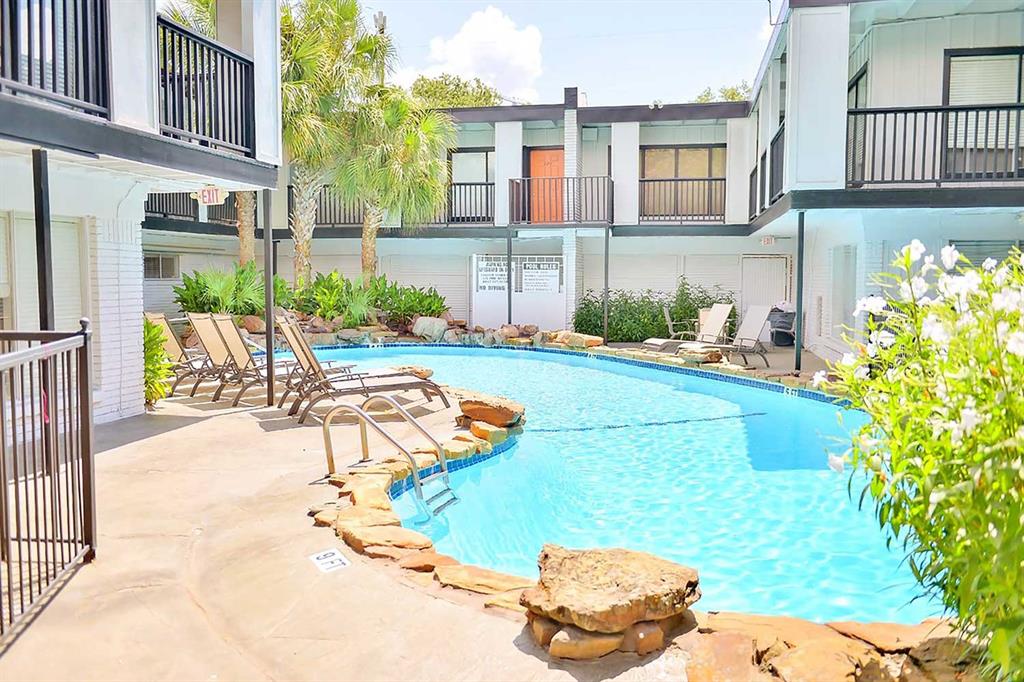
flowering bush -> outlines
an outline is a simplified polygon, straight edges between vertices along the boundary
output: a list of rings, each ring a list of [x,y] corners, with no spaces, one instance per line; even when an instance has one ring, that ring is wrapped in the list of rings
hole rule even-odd
[[[857,314],[867,313],[864,331],[848,339],[854,349],[831,369],[838,378],[831,383],[872,419],[855,434],[852,447],[841,459],[830,456],[832,468],[846,460],[854,467],[854,481],[867,481],[860,499],[871,496],[879,522],[907,552],[910,568],[927,593],[938,597],[964,630],[986,647],[987,671],[1001,679],[1024,679],[1024,431],[1024,256],[1017,250],[1001,265],[990,259],[976,269],[951,246],[943,247],[937,264],[917,239],[900,252],[893,265],[898,273],[883,275],[884,296],[871,296],[858,302]],[[822,372],[815,383],[829,383]]]

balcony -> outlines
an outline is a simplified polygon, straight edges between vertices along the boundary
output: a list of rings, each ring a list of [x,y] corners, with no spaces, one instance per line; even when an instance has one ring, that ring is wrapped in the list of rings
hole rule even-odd
[[[673,178],[669,179],[640,179],[640,207],[639,222],[691,223],[696,222],[705,223],[724,222],[726,182],[725,178],[690,179]]]
[[[543,177],[510,179],[510,224],[551,225],[577,224],[582,225],[599,225],[610,224],[613,219],[613,184],[611,178],[606,176],[585,176],[581,177]]]
[[[0,92],[42,101],[103,118],[109,117],[109,95],[108,6],[106,0],[3,0],[0,4]]]
[[[1020,135],[1024,104],[973,106],[933,106],[906,108],[853,109],[848,111],[846,161],[847,187],[856,188],[906,186],[966,184],[977,186],[996,186],[1024,180],[1024,145]]]
[[[157,16],[157,51],[160,129],[162,134],[203,146],[251,157],[255,154],[255,117],[253,82],[253,62],[246,56],[177,24],[162,16]]]
[[[770,158],[768,191],[769,205],[778,200],[783,195],[783,179],[785,148],[785,127],[781,125],[770,143],[769,158]]]
[[[145,214],[147,218],[158,218],[181,221],[201,222],[198,202],[188,192],[149,194],[145,206]],[[227,197],[223,204],[208,206],[204,222],[232,226],[237,226],[237,213],[234,192]]]
[[[469,182],[467,183],[452,183],[449,188],[448,197],[448,204],[445,210],[439,213],[433,221],[429,222],[427,226],[455,226],[494,225],[495,182]]]

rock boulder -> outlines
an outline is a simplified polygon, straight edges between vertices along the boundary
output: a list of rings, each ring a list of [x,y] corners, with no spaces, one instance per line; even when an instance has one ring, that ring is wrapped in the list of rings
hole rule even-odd
[[[256,333],[261,334],[266,332],[266,324],[264,318],[254,315],[245,315],[240,319],[241,327],[250,333]]]
[[[544,545],[538,559],[540,578],[537,586],[524,592],[521,603],[531,612],[593,632],[608,633],[621,633],[634,623],[669,618],[685,611],[700,598],[697,571],[646,553],[622,549],[571,550],[555,545]]]
[[[612,652],[619,648],[623,640],[623,633],[605,633],[589,632],[567,624],[556,634],[550,639],[549,652],[554,657],[580,660],[597,658]]]
[[[416,321],[412,329],[412,334],[423,338],[429,342],[437,342],[441,340],[448,329],[448,322],[442,318],[430,317],[420,317]]]
[[[368,526],[347,528],[343,532],[343,540],[351,547],[358,552],[363,552],[366,547],[377,546],[395,547],[406,549],[427,549],[432,547],[432,541],[426,536],[418,532],[398,526]]]
[[[530,586],[534,583],[528,579],[502,573],[479,567],[467,565],[437,565],[434,571],[435,579],[443,585],[462,589],[483,594],[494,594]]]
[[[526,408],[521,404],[507,399],[494,396],[479,396],[460,400],[460,407],[463,414],[475,421],[481,421],[494,426],[505,427],[516,425],[522,417]]]

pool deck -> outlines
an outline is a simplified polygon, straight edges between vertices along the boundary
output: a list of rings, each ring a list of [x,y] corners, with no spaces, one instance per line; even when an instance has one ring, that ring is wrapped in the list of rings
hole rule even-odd
[[[304,510],[311,504],[334,498],[337,490],[316,481],[326,473],[320,425],[301,426],[278,409],[252,406],[233,409],[222,403],[177,398],[162,402],[156,412],[96,428],[99,537],[96,561],[79,569],[22,633],[0,651],[0,678],[14,680],[255,680],[259,679],[458,680],[685,680],[686,653],[676,645],[657,655],[614,654],[589,663],[550,660],[525,633],[522,615],[461,602],[457,592],[435,586],[425,590],[398,569],[357,555],[324,529],[314,529]],[[321,574],[308,557],[327,548],[338,548],[353,561],[350,567]],[[436,404],[421,411],[423,424],[441,434],[451,429],[456,411]],[[358,459],[355,426],[336,426],[339,464]],[[393,424],[396,434],[407,435],[404,425]]]

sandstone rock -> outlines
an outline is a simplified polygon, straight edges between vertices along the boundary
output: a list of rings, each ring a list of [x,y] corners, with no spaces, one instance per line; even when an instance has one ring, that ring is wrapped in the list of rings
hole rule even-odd
[[[432,541],[426,536],[410,529],[399,526],[368,526],[346,528],[342,536],[344,541],[357,552],[363,552],[367,546],[383,546],[410,549],[427,549],[432,547]]]
[[[634,652],[641,656],[665,648],[665,634],[661,626],[656,621],[643,621],[632,625],[623,632],[623,640],[618,649],[625,652]]]
[[[473,445],[476,453],[489,454],[493,448],[492,444],[488,441],[477,437],[471,433],[459,433],[453,436],[453,440],[457,440],[467,442]]]
[[[548,337],[546,332],[536,332],[532,337],[532,342],[534,346],[541,346],[548,341]]]
[[[527,324],[523,325],[520,325],[519,329],[521,337],[522,336],[532,337],[539,332],[539,326],[532,324]]]
[[[467,326],[467,321],[464,319],[456,319],[451,320],[451,325],[458,327],[463,327],[463,328]]]
[[[603,345],[604,341],[602,337],[572,332],[564,336],[562,342],[571,347],[576,348],[586,348],[596,346]]]
[[[431,378],[434,374],[433,370],[427,367],[416,365],[401,365],[390,368],[394,371],[404,373],[410,374],[424,380]]]
[[[441,339],[439,339],[445,343],[454,344],[458,344],[460,341],[460,335],[458,331],[452,328],[445,331]]]
[[[753,640],[748,636],[735,632],[715,632],[694,638],[688,642],[687,650],[689,657],[686,667],[686,678],[688,682],[752,682],[763,679],[754,662]]]
[[[446,310],[441,316],[441,319],[445,320],[449,324],[454,324],[454,318],[450,310]]]
[[[555,545],[544,545],[538,559],[540,578],[537,586],[524,592],[522,602],[530,611],[564,623],[570,623],[592,632],[619,633],[638,621],[660,620],[683,612],[700,597],[697,571],[646,553],[620,549],[571,550]]]
[[[771,670],[784,682],[821,682],[825,680],[832,682],[854,682],[856,678],[857,662],[854,658],[837,651],[808,644],[787,651],[771,660],[768,664]]]
[[[368,339],[369,337],[366,333],[353,328],[342,328],[336,329],[335,333],[340,340],[351,341],[355,342],[357,340]]]
[[[250,333],[255,333],[262,334],[266,332],[266,324],[264,318],[254,315],[246,315],[241,317],[240,326]]]
[[[458,565],[458,561],[450,556],[432,551],[420,551],[403,558],[399,563],[399,567],[418,572],[430,572],[439,566],[447,566]]]
[[[415,549],[411,549],[387,546],[368,545],[363,548],[362,553],[371,558],[380,558],[389,559],[393,561],[399,561],[417,552]]]
[[[764,654],[779,643],[787,650],[811,643],[820,643],[822,647],[868,658],[868,647],[861,642],[844,636],[826,626],[796,618],[781,616],[770,616],[724,612],[712,612],[708,614],[705,629],[712,631],[731,631],[744,633],[753,638],[759,659],[763,658]]]
[[[300,321],[297,315],[294,311],[287,310],[281,306],[277,305],[273,308],[275,320],[293,323]]]
[[[308,322],[308,331],[311,333],[325,333],[333,331],[330,324],[320,316],[313,316]]]
[[[186,348],[199,348],[201,345],[198,335],[194,331],[190,331],[184,338],[183,343]]]
[[[475,566],[461,565],[451,565],[449,566],[436,566],[435,571],[435,579],[443,585],[462,589],[483,594],[494,594],[531,586],[533,584],[531,580],[517,576],[510,575]]]
[[[525,608],[520,605],[519,601],[523,590],[521,589],[515,589],[490,595],[484,602],[485,608],[499,608],[522,613],[526,612]]]
[[[418,451],[414,450],[411,454],[418,469],[423,469],[434,465],[437,461],[437,457],[432,447],[429,452],[423,451]],[[396,453],[385,458],[384,462],[393,462],[408,463],[408,460],[404,454],[400,453]]]
[[[329,527],[334,525],[338,512],[338,508],[325,508],[314,515],[314,525],[320,527]]]
[[[448,322],[442,318],[430,317],[420,317],[415,322],[412,330],[412,334],[423,338],[429,342],[437,342],[441,340],[448,328]]]
[[[550,644],[551,640],[562,628],[563,624],[541,616],[528,613],[528,623],[534,640],[538,646],[546,647]]]
[[[309,506],[307,514],[310,516],[314,516],[322,511],[329,509],[333,509],[336,513],[341,506],[338,500],[330,500],[328,501],[314,504]]]
[[[477,451],[475,444],[462,440],[453,440],[442,443],[446,459],[451,460],[463,459],[474,455]]]
[[[469,426],[471,433],[475,436],[488,442],[493,445],[503,443],[508,437],[508,431],[504,427],[496,426],[480,421],[471,421]]]
[[[390,499],[387,494],[386,490],[382,487],[370,484],[371,485],[364,485],[354,488],[351,493],[351,500],[354,506],[363,506],[386,511],[390,511],[392,507]]]
[[[939,637],[926,640],[909,651],[900,674],[900,682],[974,682],[983,679],[978,675],[976,664],[979,658],[979,651],[955,637]]]
[[[505,343],[509,345],[523,347],[532,345],[532,340],[529,338],[522,338],[514,337],[505,339]]]
[[[375,486],[386,490],[388,486],[392,483],[393,475],[390,469],[383,469],[377,471],[352,475],[341,484],[339,493],[342,495],[349,495],[357,488],[369,486]]]
[[[624,636],[620,633],[601,633],[589,632],[571,625],[565,625],[559,632],[552,637],[549,646],[549,652],[553,657],[581,660],[598,658],[616,650],[622,642]]]
[[[336,532],[339,536],[343,535],[344,530],[349,528],[383,526],[400,526],[400,518],[389,510],[382,510],[367,506],[352,506],[343,508],[337,511],[333,522]]]
[[[520,336],[520,330],[518,326],[510,324],[504,324],[494,331],[496,336],[500,335],[504,339],[516,338]]]
[[[457,427],[469,429],[473,420],[468,415],[460,414],[455,417],[455,422]]]
[[[884,653],[906,652],[930,638],[947,637],[953,635],[953,630],[947,622],[939,621],[932,621],[914,625],[907,625],[888,623],[830,622],[825,624],[841,634],[866,642]]]
[[[525,406],[508,399],[494,396],[477,396],[477,397],[460,400],[460,407],[463,413],[475,421],[481,421],[495,426],[506,427],[516,425],[525,411]]]

